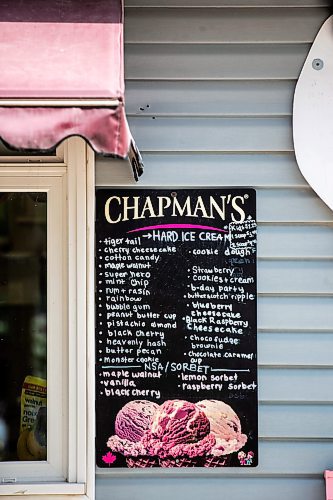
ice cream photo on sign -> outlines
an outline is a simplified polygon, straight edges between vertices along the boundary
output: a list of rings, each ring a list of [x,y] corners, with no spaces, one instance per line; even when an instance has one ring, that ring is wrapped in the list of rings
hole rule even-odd
[[[232,458],[240,464],[237,453],[247,444],[247,436],[242,433],[240,419],[230,406],[220,400],[204,400],[197,403],[176,399],[166,401],[160,405],[146,400],[135,400],[124,405],[116,416],[114,429],[115,433],[110,436],[106,444],[115,457],[119,456],[125,458],[127,467],[134,468],[160,467],[164,468],[177,467],[222,467],[229,466]],[[117,468],[117,459],[111,464]]]
[[[240,419],[230,406],[219,400],[203,400],[196,404],[204,413],[208,417],[210,424],[210,430],[215,438],[215,445],[211,448],[210,453],[206,455],[204,465],[206,467],[212,467],[225,466],[229,464],[233,453],[243,448],[247,441],[247,436],[241,432],[241,426]]]
[[[108,439],[107,446],[114,452],[118,452],[126,457],[126,462],[128,467],[132,467],[141,468],[158,466],[157,458],[150,455],[147,449],[143,443],[143,437],[150,427],[151,421],[158,408],[157,404],[153,402],[144,400],[136,400],[130,402],[123,406],[116,416],[115,425],[115,434]]]

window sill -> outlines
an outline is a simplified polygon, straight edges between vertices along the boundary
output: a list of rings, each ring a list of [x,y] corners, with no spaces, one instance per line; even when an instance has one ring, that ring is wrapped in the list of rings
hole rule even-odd
[[[0,485],[0,496],[7,495],[12,495],[25,497],[29,495],[48,495],[46,496],[55,495],[85,495],[86,487],[85,483],[68,483],[64,482],[62,483],[26,483],[8,484],[4,484]]]

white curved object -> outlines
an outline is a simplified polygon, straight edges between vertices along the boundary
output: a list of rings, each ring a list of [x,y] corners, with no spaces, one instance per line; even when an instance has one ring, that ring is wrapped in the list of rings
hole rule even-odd
[[[333,16],[330,16],[324,23],[316,37],[302,69],[295,91],[293,110],[293,133],[296,158],[300,169],[306,180],[326,204],[333,210]]]

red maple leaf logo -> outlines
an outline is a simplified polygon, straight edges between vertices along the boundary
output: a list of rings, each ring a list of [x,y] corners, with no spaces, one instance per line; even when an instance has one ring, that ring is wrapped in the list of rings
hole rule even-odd
[[[117,457],[110,452],[109,451],[106,455],[102,456],[102,458],[103,462],[110,465],[115,462],[116,458]]]

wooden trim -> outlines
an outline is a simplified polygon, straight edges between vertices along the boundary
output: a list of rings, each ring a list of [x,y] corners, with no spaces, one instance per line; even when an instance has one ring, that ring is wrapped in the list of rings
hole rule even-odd
[[[60,483],[44,483],[34,484],[28,483],[26,484],[22,483],[7,485],[1,485],[0,496],[7,495],[15,495],[16,498],[25,497],[28,495],[38,495],[38,499],[42,495],[47,495],[49,499],[49,495],[85,495],[85,484],[79,483],[72,484],[68,483]],[[75,498],[77,500],[79,499],[76,496]]]
[[[87,151],[87,182],[86,186],[87,200],[87,229],[86,233],[87,243],[87,390],[87,479],[87,489],[86,494],[91,499],[95,498],[95,442],[94,438],[95,432],[95,332],[95,296],[94,292],[95,288],[95,154],[88,144],[86,145]]]
[[[31,168],[26,158],[25,164],[13,156],[15,164],[6,163],[0,164],[0,175],[2,179],[2,191],[14,188],[19,191],[43,191],[54,185],[61,187],[63,196],[52,196],[52,206],[57,218],[58,227],[62,226],[63,250],[55,247],[52,255],[56,253],[58,261],[62,260],[62,274],[58,269],[57,291],[60,291],[64,334],[61,339],[62,344],[63,366],[57,365],[64,378],[61,388],[57,388],[57,396],[61,396],[65,416],[63,420],[64,432],[63,439],[57,431],[49,438],[61,444],[61,471],[54,476],[41,472],[49,467],[48,462],[19,463],[14,461],[5,476],[12,477],[27,476],[26,472],[32,468],[33,476],[36,482],[28,484],[22,483],[0,484],[0,495],[14,495],[19,498],[29,497],[41,500],[57,494],[57,500],[69,498],[73,494],[77,500],[92,500],[94,496],[95,467],[94,452],[94,301],[93,283],[94,275],[94,153],[81,138],[69,138],[61,149],[62,165],[49,165],[33,163]],[[51,359],[50,370],[57,376],[56,360]],[[61,329],[61,325],[52,312],[54,328]],[[50,235],[49,249],[57,235]],[[57,418],[57,409],[53,408],[52,414]],[[87,288],[87,268],[90,274]],[[89,356],[87,352],[87,342],[89,346]],[[89,295],[89,312],[87,304]],[[89,217],[89,232],[87,232]],[[91,262],[87,262],[88,255]],[[88,331],[87,320],[90,326]]]

